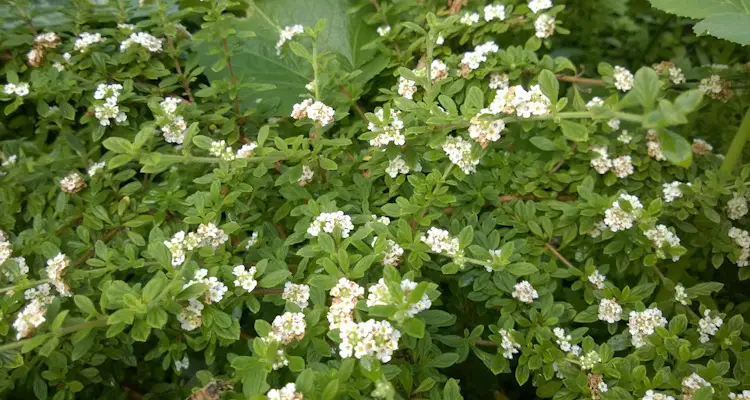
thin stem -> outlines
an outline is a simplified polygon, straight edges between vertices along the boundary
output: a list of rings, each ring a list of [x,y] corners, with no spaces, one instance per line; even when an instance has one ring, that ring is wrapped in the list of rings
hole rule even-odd
[[[313,38],[312,43],[312,62],[313,72],[314,76],[313,77],[315,101],[316,100],[320,101],[320,93],[318,77],[318,58],[317,43],[316,45],[317,38]]]
[[[101,318],[103,319],[94,320],[60,329],[55,332],[51,332],[40,335],[45,337],[62,336],[81,330],[107,326],[107,318]],[[28,342],[35,338],[26,339],[6,344],[0,346],[0,352],[10,350],[24,346]]]
[[[428,93],[428,98],[432,87],[431,65],[433,60],[434,41],[432,28],[431,27],[427,34],[426,53],[426,63],[425,67],[426,87],[426,93]]]
[[[205,163],[209,164],[214,163],[218,163],[222,160],[220,158],[212,157],[205,157],[187,156],[177,155],[161,154],[160,159],[166,161],[188,163]]]
[[[740,156],[750,136],[750,107],[749,107],[738,130],[735,135],[720,169],[724,174],[730,174],[735,167]]]
[[[547,243],[543,246],[553,253],[553,254],[567,266],[570,268],[575,268],[567,259],[560,254],[556,247],[550,244],[551,243]]]
[[[237,124],[239,128],[240,140],[245,140],[244,130],[242,126],[244,121],[240,116],[240,107],[238,94],[239,91],[235,74],[233,70],[230,53],[228,47],[226,38],[223,38],[221,42],[225,57],[228,70],[230,75],[230,79],[232,84],[234,93],[232,93],[234,108],[235,113],[238,119]]]
[[[340,86],[340,90],[350,101],[351,102],[351,106],[357,113],[364,122],[368,122],[365,116],[363,111],[353,98],[349,92],[348,92],[344,86]]]
[[[258,289],[254,290],[251,292],[252,294],[261,295],[282,294],[284,290],[283,288],[269,288],[267,289]]]
[[[172,36],[168,34],[167,41],[171,59],[172,58],[176,70],[181,79],[181,83],[191,103],[195,102],[194,98],[188,83],[187,78],[183,74],[182,69],[176,56],[176,50],[174,46],[174,41]]]
[[[34,287],[38,285],[50,282],[49,279],[42,279],[44,280],[31,281],[11,286],[5,287],[0,289],[0,294],[8,292],[12,290],[13,291],[23,290]]]
[[[605,86],[607,84],[602,80],[598,79],[582,78],[581,77],[558,74],[556,76],[558,80],[566,82],[575,83],[588,84],[601,86]]]
[[[494,342],[487,340],[474,340],[472,343],[476,345],[481,345],[485,346],[498,347],[498,344]]]

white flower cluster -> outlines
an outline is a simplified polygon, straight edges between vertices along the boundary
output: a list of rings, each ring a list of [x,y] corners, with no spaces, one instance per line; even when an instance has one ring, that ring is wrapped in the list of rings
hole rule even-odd
[[[185,355],[182,360],[175,360],[175,369],[178,373],[182,370],[187,370],[189,367],[189,358]]]
[[[596,289],[600,290],[604,289],[606,276],[602,274],[597,270],[595,270],[592,274],[588,276],[588,280]]]
[[[329,323],[329,329],[339,329],[343,326],[352,323],[352,313],[357,304],[358,300],[364,295],[364,289],[355,282],[347,280],[346,278],[341,278],[336,285],[330,290],[330,294],[333,298],[327,316]]]
[[[398,146],[403,146],[405,143],[405,136],[400,132],[404,127],[403,121],[399,118],[401,112],[393,110],[390,113],[389,120],[384,122],[384,110],[381,108],[377,108],[374,113],[378,120],[377,123],[371,122],[368,123],[368,130],[373,133],[377,133],[377,136],[369,141],[369,145],[381,148],[391,143]]]
[[[618,136],[617,140],[622,143],[624,144],[628,144],[633,140],[633,136],[630,134],[628,130],[623,130],[621,134]]]
[[[529,304],[533,303],[533,301],[539,297],[538,293],[528,281],[524,280],[515,285],[512,293],[512,297],[524,303]]]
[[[60,180],[60,187],[63,192],[73,194],[78,192],[85,188],[86,184],[84,178],[80,174],[76,172],[72,172]]]
[[[387,25],[382,25],[384,26],[379,26],[376,30],[379,36],[383,37],[388,35],[388,34],[391,30],[391,26]]]
[[[283,290],[282,297],[285,301],[290,302],[295,304],[302,309],[307,308],[310,295],[310,286],[303,284],[297,284],[290,282],[286,282]]]
[[[13,251],[11,242],[8,240],[8,236],[4,231],[0,230],[0,265],[6,262],[11,256]]]
[[[29,268],[24,257],[15,257],[11,258],[17,265],[17,271],[13,271],[14,273],[8,268],[3,268],[3,273],[9,281],[9,282],[13,282],[19,279],[25,278],[29,272]],[[7,260],[11,250],[9,242],[0,241],[0,266]],[[0,240],[3,240],[2,236],[0,236]],[[7,247],[7,257],[6,254],[6,245]]]
[[[340,336],[342,341],[339,345],[339,353],[342,358],[349,358],[353,356],[358,359],[365,357],[374,357],[384,363],[390,362],[393,352],[398,349],[398,343],[401,333],[396,329],[387,321],[376,321],[371,319],[364,322],[356,323],[350,321],[343,324],[340,328]]]
[[[206,304],[217,303],[221,301],[228,290],[227,286],[220,281],[215,277],[207,277],[208,273],[207,269],[200,269],[195,272],[194,279],[188,282],[183,286],[183,290],[188,287],[198,283],[205,284],[208,288],[205,293],[204,300]]]
[[[473,25],[479,22],[480,15],[477,12],[471,13],[468,12],[463,14],[459,21],[462,24],[469,26]]]
[[[110,119],[114,119],[116,123],[121,124],[125,123],[127,120],[127,115],[119,109],[118,101],[123,86],[119,84],[99,84],[94,94],[94,98],[97,100],[105,100],[94,107],[94,113],[101,126],[110,126]]]
[[[742,230],[738,228],[733,227],[728,231],[728,236],[735,241],[735,243],[741,248],[741,252],[736,262],[738,266],[743,267],[750,265],[750,235],[747,230]]]
[[[529,0],[528,5],[529,9],[535,14],[542,10],[548,9],[552,7],[552,1],[550,0]]]
[[[637,197],[622,193],[618,199],[614,201],[611,207],[605,211],[605,215],[604,222],[611,231],[615,232],[630,229],[643,210],[643,206]],[[622,202],[628,205],[629,210],[626,211],[622,206]]]
[[[459,255],[461,252],[459,246],[459,239],[452,237],[448,231],[433,227],[432,227],[427,231],[427,235],[422,235],[420,239],[421,241],[429,246],[433,252],[453,257]]]
[[[704,317],[698,321],[699,327],[698,326],[699,339],[701,343],[707,343],[710,339],[711,336],[715,336],[717,332],[723,323],[723,319],[719,316],[711,317],[711,310],[704,310]]]
[[[27,61],[31,66],[38,67],[43,60],[45,49],[52,48],[56,48],[60,43],[60,38],[55,32],[46,32],[36,36],[32,49],[27,54]]]
[[[289,360],[284,349],[280,348],[281,349],[278,349],[274,358],[272,361],[272,366],[273,370],[278,370],[289,365]]]
[[[430,71],[430,75],[433,82],[437,82],[442,80],[448,77],[449,71],[448,66],[442,60],[436,59],[432,61]]]
[[[187,124],[182,115],[177,114],[178,105],[182,104],[182,99],[174,97],[167,97],[159,104],[162,110],[162,114],[158,120],[158,124],[165,140],[169,143],[182,144],[184,141],[185,132],[187,128]]]
[[[14,321],[13,326],[17,333],[16,341],[29,336],[34,332],[34,330],[46,321],[47,305],[51,303],[53,299],[50,294],[50,284],[42,284],[35,288],[29,289],[24,292],[24,297],[29,301],[19,313]]]
[[[253,151],[258,147],[257,143],[253,142],[249,143],[247,143],[242,145],[237,151],[234,157],[236,159],[249,159],[251,156]]]
[[[634,76],[630,71],[623,67],[619,66],[615,66],[614,71],[613,77],[615,81],[615,87],[619,90],[625,92],[629,91],[633,88],[634,80]]]
[[[0,166],[4,167],[8,167],[13,165],[17,162],[18,156],[14,154],[6,157],[3,153],[0,153],[0,159],[3,159],[2,164],[1,162]]]
[[[579,358],[580,368],[583,370],[589,370],[593,368],[597,364],[601,362],[601,358],[596,351],[591,351],[584,355]]]
[[[655,228],[645,231],[644,234],[646,238],[652,241],[652,243],[657,249],[656,256],[662,259],[667,258],[663,250],[664,247],[674,248],[680,246],[680,240],[675,233],[670,230],[663,224],[655,225]],[[680,256],[673,256],[671,260],[675,261],[679,260]]]
[[[403,292],[403,297],[399,299],[393,297],[385,283],[384,279],[380,278],[377,284],[371,286],[368,290],[367,307],[382,305],[390,305],[403,303],[407,302],[410,295],[417,286],[417,283],[407,279],[402,280],[400,285]],[[427,294],[424,294],[421,299],[417,302],[409,305],[407,312],[410,318],[421,312],[430,308],[432,304]]]
[[[196,299],[188,299],[188,305],[181,310],[180,314],[177,315],[177,319],[181,324],[182,329],[186,331],[191,331],[201,326],[202,324],[202,311],[205,305]]]
[[[145,48],[152,53],[158,53],[162,51],[162,40],[157,38],[152,35],[148,33],[142,32],[136,32],[131,34],[129,38],[123,41],[120,46],[120,51],[124,52],[134,44],[140,45]]]
[[[29,94],[29,84],[21,82],[16,84],[10,83],[5,84],[3,89],[5,94],[10,95],[15,95],[21,97],[23,97]]]
[[[705,94],[710,95],[717,95],[721,93],[723,89],[723,86],[721,81],[721,77],[717,75],[712,75],[708,77],[701,80],[699,84],[698,89]]]
[[[314,237],[318,237],[321,231],[332,234],[337,226],[340,229],[341,237],[345,238],[349,237],[349,233],[354,229],[352,222],[351,217],[345,214],[341,211],[337,211],[332,213],[322,213],[318,216],[314,220],[307,229],[307,233]]]
[[[451,162],[459,167],[466,175],[476,172],[476,167],[479,163],[479,159],[474,158],[472,154],[472,149],[471,142],[468,141],[459,136],[448,136],[442,146],[443,150],[449,158]]]
[[[280,35],[279,39],[276,44],[277,54],[278,56],[281,52],[281,48],[287,41],[291,41],[294,37],[303,33],[304,33],[304,27],[298,24],[297,25],[287,26],[280,31]]]
[[[664,327],[668,321],[662,316],[662,312],[657,308],[650,308],[640,312],[634,311],[630,311],[628,323],[629,331],[632,337],[631,339],[632,345],[636,348],[640,348],[646,344],[646,338],[655,332],[655,327]]]
[[[136,26],[132,24],[122,23],[118,23],[117,26],[117,28],[125,31],[130,32],[134,31],[136,28]]]
[[[398,86],[397,91],[399,95],[409,100],[413,99],[413,95],[417,92],[416,82],[408,79],[404,77],[399,77],[398,82]]]
[[[598,316],[599,320],[605,321],[609,323],[615,323],[620,321],[622,312],[622,307],[618,304],[614,298],[610,300],[611,299],[602,298],[600,302],[598,310]]]
[[[664,201],[668,203],[673,201],[676,199],[681,198],[683,194],[679,187],[683,183],[678,181],[674,181],[672,182],[663,184],[663,195]],[[691,183],[687,183],[686,186],[691,186]]]
[[[481,63],[487,61],[487,55],[492,53],[496,53],[499,51],[499,47],[495,43],[494,41],[489,41],[477,46],[476,46],[474,50],[469,52],[464,53],[460,64],[467,67],[470,70],[475,70],[479,67]]]
[[[747,200],[744,195],[741,195],[735,192],[732,199],[727,202],[727,215],[729,219],[735,220],[740,219],[748,213],[748,205]]]
[[[523,118],[528,118],[534,115],[540,116],[550,113],[551,100],[543,94],[539,85],[532,85],[527,92],[521,85],[516,85],[508,88],[497,90],[496,95],[494,99],[487,109],[481,111],[482,114],[492,114],[497,115],[501,113],[510,114],[514,113]]]
[[[286,312],[283,314],[275,317],[272,323],[272,330],[264,340],[280,343],[286,345],[296,340],[302,340],[304,337],[306,328],[306,324],[303,313],[296,313]]]
[[[668,71],[669,73],[670,80],[671,80],[673,84],[678,85],[686,82],[686,80],[683,72],[682,69],[674,66],[671,66]]]
[[[253,291],[256,287],[258,282],[255,278],[255,274],[257,273],[257,269],[254,266],[247,269],[244,265],[238,265],[233,268],[233,274],[236,278],[233,284],[238,287],[242,287],[245,291],[249,293]]]
[[[506,127],[505,121],[501,119],[492,120],[488,120],[481,118],[481,114],[472,118],[470,124],[468,131],[469,131],[469,136],[480,144],[485,149],[490,142],[495,142],[501,138],[501,133]]]
[[[505,6],[503,5],[492,4],[484,7],[484,18],[487,22],[491,21],[495,19],[501,20],[505,20],[506,16],[505,11]]]
[[[398,266],[404,253],[404,251],[402,247],[394,241],[388,238],[386,242],[387,248],[384,255],[383,262],[384,265]],[[376,239],[373,239],[372,245],[374,246]]]
[[[314,171],[307,165],[303,165],[302,169],[302,173],[300,177],[297,181],[298,185],[302,186],[306,186],[307,184],[311,182],[314,176]]]
[[[654,392],[653,390],[648,390],[641,400],[674,400],[676,399],[672,396]]]
[[[682,384],[683,394],[691,394],[700,389],[704,387],[712,387],[710,383],[696,373],[692,373],[691,375],[683,379]],[[713,387],[712,391],[713,393]]]
[[[689,297],[683,285],[679,284],[677,284],[674,289],[675,289],[675,300],[683,305],[687,305],[689,304],[688,299],[689,301]]]
[[[396,178],[400,174],[407,174],[410,172],[410,168],[404,159],[403,159],[399,153],[394,159],[390,160],[388,165],[385,169],[385,172],[392,178]]]
[[[106,163],[102,161],[103,162],[98,162],[91,165],[87,170],[87,174],[91,177],[95,176],[98,172],[106,166]]]
[[[556,343],[560,348],[563,352],[567,352],[571,351],[572,347],[571,342],[573,337],[569,334],[566,334],[564,328],[555,327],[553,330],[553,334],[555,335],[556,339],[555,338]]]
[[[500,257],[502,253],[502,249],[490,249],[489,252],[492,258],[490,261],[492,263],[498,258]],[[493,272],[494,270],[492,266],[488,264],[485,264],[484,267],[487,272]]]
[[[67,283],[62,279],[66,268],[70,265],[70,259],[64,254],[58,252],[58,255],[52,258],[47,260],[47,265],[46,269],[47,277],[54,286],[61,296],[69,297],[73,295]]]
[[[506,73],[490,73],[490,79],[489,88],[494,90],[505,89],[509,88],[509,75]]]
[[[634,170],[631,157],[632,156],[626,155],[615,158],[612,161],[612,166],[611,171],[619,178],[625,178],[633,174]]]
[[[79,36],[74,43],[74,50],[78,51],[82,53],[86,51],[88,47],[94,44],[99,43],[104,41],[104,39],[100,33],[94,33],[82,32]]]
[[[299,103],[294,105],[291,117],[297,120],[308,118],[318,123],[322,126],[325,126],[333,122],[335,113],[334,109],[319,101],[313,101],[313,99],[307,99]]]
[[[693,152],[693,153],[697,154],[702,155],[710,154],[713,150],[713,146],[704,140],[700,139],[693,139],[693,143],[691,147]]]
[[[620,129],[621,122],[620,119],[616,118],[613,118],[607,121],[607,123],[608,127],[612,129],[614,131],[616,131]]]
[[[283,388],[279,389],[272,389],[267,392],[266,397],[268,397],[268,400],[299,400],[303,399],[303,394],[296,392],[296,387],[295,383],[287,383]]]
[[[219,228],[213,223],[206,224],[201,224],[196,232],[191,232],[187,234],[183,231],[176,232],[171,239],[163,242],[165,246],[169,249],[172,255],[172,266],[178,266],[184,263],[186,250],[190,251],[200,247],[204,247],[208,246],[216,248],[228,240],[228,236]]]
[[[599,97],[594,97],[585,105],[586,109],[590,110],[596,108],[600,108],[604,107],[604,100]]]
[[[503,350],[503,357],[507,359],[513,359],[514,355],[519,353],[521,347],[512,337],[509,331],[505,329],[500,329],[498,332],[501,338],[501,347]]]
[[[210,146],[209,150],[209,154],[213,156],[221,159],[225,161],[230,161],[235,159],[235,155],[231,146],[227,146],[226,141],[222,140],[218,141],[213,141]]]
[[[627,155],[621,156],[614,159],[609,159],[608,151],[606,146],[594,146],[589,149],[598,155],[590,161],[590,166],[596,170],[600,174],[605,174],[611,170],[618,178],[625,178],[634,173],[634,169],[631,156]]]
[[[553,35],[555,28],[555,18],[547,14],[540,14],[537,18],[534,23],[535,29],[535,33],[536,37],[541,38],[547,38]]]
[[[729,398],[733,400],[750,400],[750,390],[744,390],[740,393],[731,393],[729,394]]]

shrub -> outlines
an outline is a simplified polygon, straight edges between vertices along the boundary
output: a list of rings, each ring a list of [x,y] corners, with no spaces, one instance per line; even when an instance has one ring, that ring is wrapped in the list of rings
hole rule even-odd
[[[750,168],[740,162],[750,128],[750,116],[738,123],[746,102],[744,52],[723,41],[679,33],[680,54],[658,43],[664,27],[685,23],[641,6],[599,10],[608,19],[599,28],[575,17],[577,10],[595,10],[599,1],[568,2],[568,7],[545,0],[467,1],[405,0],[228,1],[91,2],[76,0],[62,7],[13,1],[4,10],[2,90],[0,218],[1,311],[0,390],[9,398],[183,398],[194,392],[239,399],[394,399],[551,398],[562,400],[748,398],[750,359],[745,321],[750,257],[747,193]],[[575,67],[613,52],[604,46],[567,58],[556,50],[593,43],[580,32],[609,32],[615,11],[636,36],[653,38],[645,53],[668,54],[663,62],[640,66],[641,58],[598,62],[597,73]],[[719,19],[734,6],[687,1],[679,15],[703,19],[695,31],[733,22]],[[733,29],[712,31],[721,38],[744,42]],[[663,28],[633,23],[644,12]],[[672,12],[674,1],[652,0],[656,6]]]

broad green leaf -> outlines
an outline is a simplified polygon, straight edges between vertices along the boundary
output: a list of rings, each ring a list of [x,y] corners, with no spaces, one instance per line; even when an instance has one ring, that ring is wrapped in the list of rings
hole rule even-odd
[[[581,123],[564,120],[560,122],[560,126],[563,134],[567,139],[578,142],[588,141],[588,130],[585,125],[581,124]]]
[[[661,129],[657,131],[657,136],[663,153],[667,160],[676,165],[686,168],[692,163],[692,148],[689,142],[682,136],[665,129]]]

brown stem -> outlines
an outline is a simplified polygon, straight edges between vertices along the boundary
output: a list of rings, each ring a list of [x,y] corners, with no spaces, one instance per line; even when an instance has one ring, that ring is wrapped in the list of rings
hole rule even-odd
[[[236,77],[234,73],[230,55],[226,39],[222,39],[222,45],[225,55],[227,65],[230,76],[231,83],[236,90],[237,87],[237,82]],[[243,142],[247,142],[242,125],[244,124],[244,119],[240,118],[237,122],[239,128],[240,136],[240,140]],[[239,119],[240,112],[240,108],[239,99],[237,93],[235,93],[233,102],[234,106],[234,110]]]
[[[472,343],[476,345],[490,346],[494,347],[498,347],[497,343],[487,340],[474,340]]]
[[[553,173],[557,172],[562,166],[565,162],[567,160],[563,159],[562,159],[554,166],[550,172]],[[575,142],[572,146],[571,150],[574,151],[575,151],[576,147],[576,143]]]
[[[456,15],[467,2],[466,0],[448,0],[449,8],[449,13],[452,15]]]
[[[284,289],[282,288],[270,288],[266,289],[258,289],[254,290],[251,292],[252,294],[261,295],[279,294],[283,293]]]
[[[607,84],[602,80],[598,79],[582,78],[575,76],[571,76],[560,74],[556,75],[558,80],[566,82],[575,83],[588,84],[601,86],[605,86]]]
[[[173,39],[171,35],[167,35],[167,41],[171,57],[174,63],[176,71],[181,77],[181,82],[184,89],[191,103],[194,103],[195,101],[188,83],[187,78],[183,74],[182,69],[176,56],[175,57],[176,51]]]
[[[277,231],[279,234],[283,239],[287,239],[288,237],[282,225],[280,224],[276,224],[275,226]]]
[[[366,118],[363,111],[356,102],[351,95],[346,89],[344,86],[340,86],[340,91],[350,100],[352,108],[357,112],[361,119],[365,122],[367,122]]]
[[[544,247],[551,251],[557,258],[561,260],[564,264],[570,268],[574,268],[574,266],[564,257],[560,254],[556,247],[549,243],[545,243]]]

